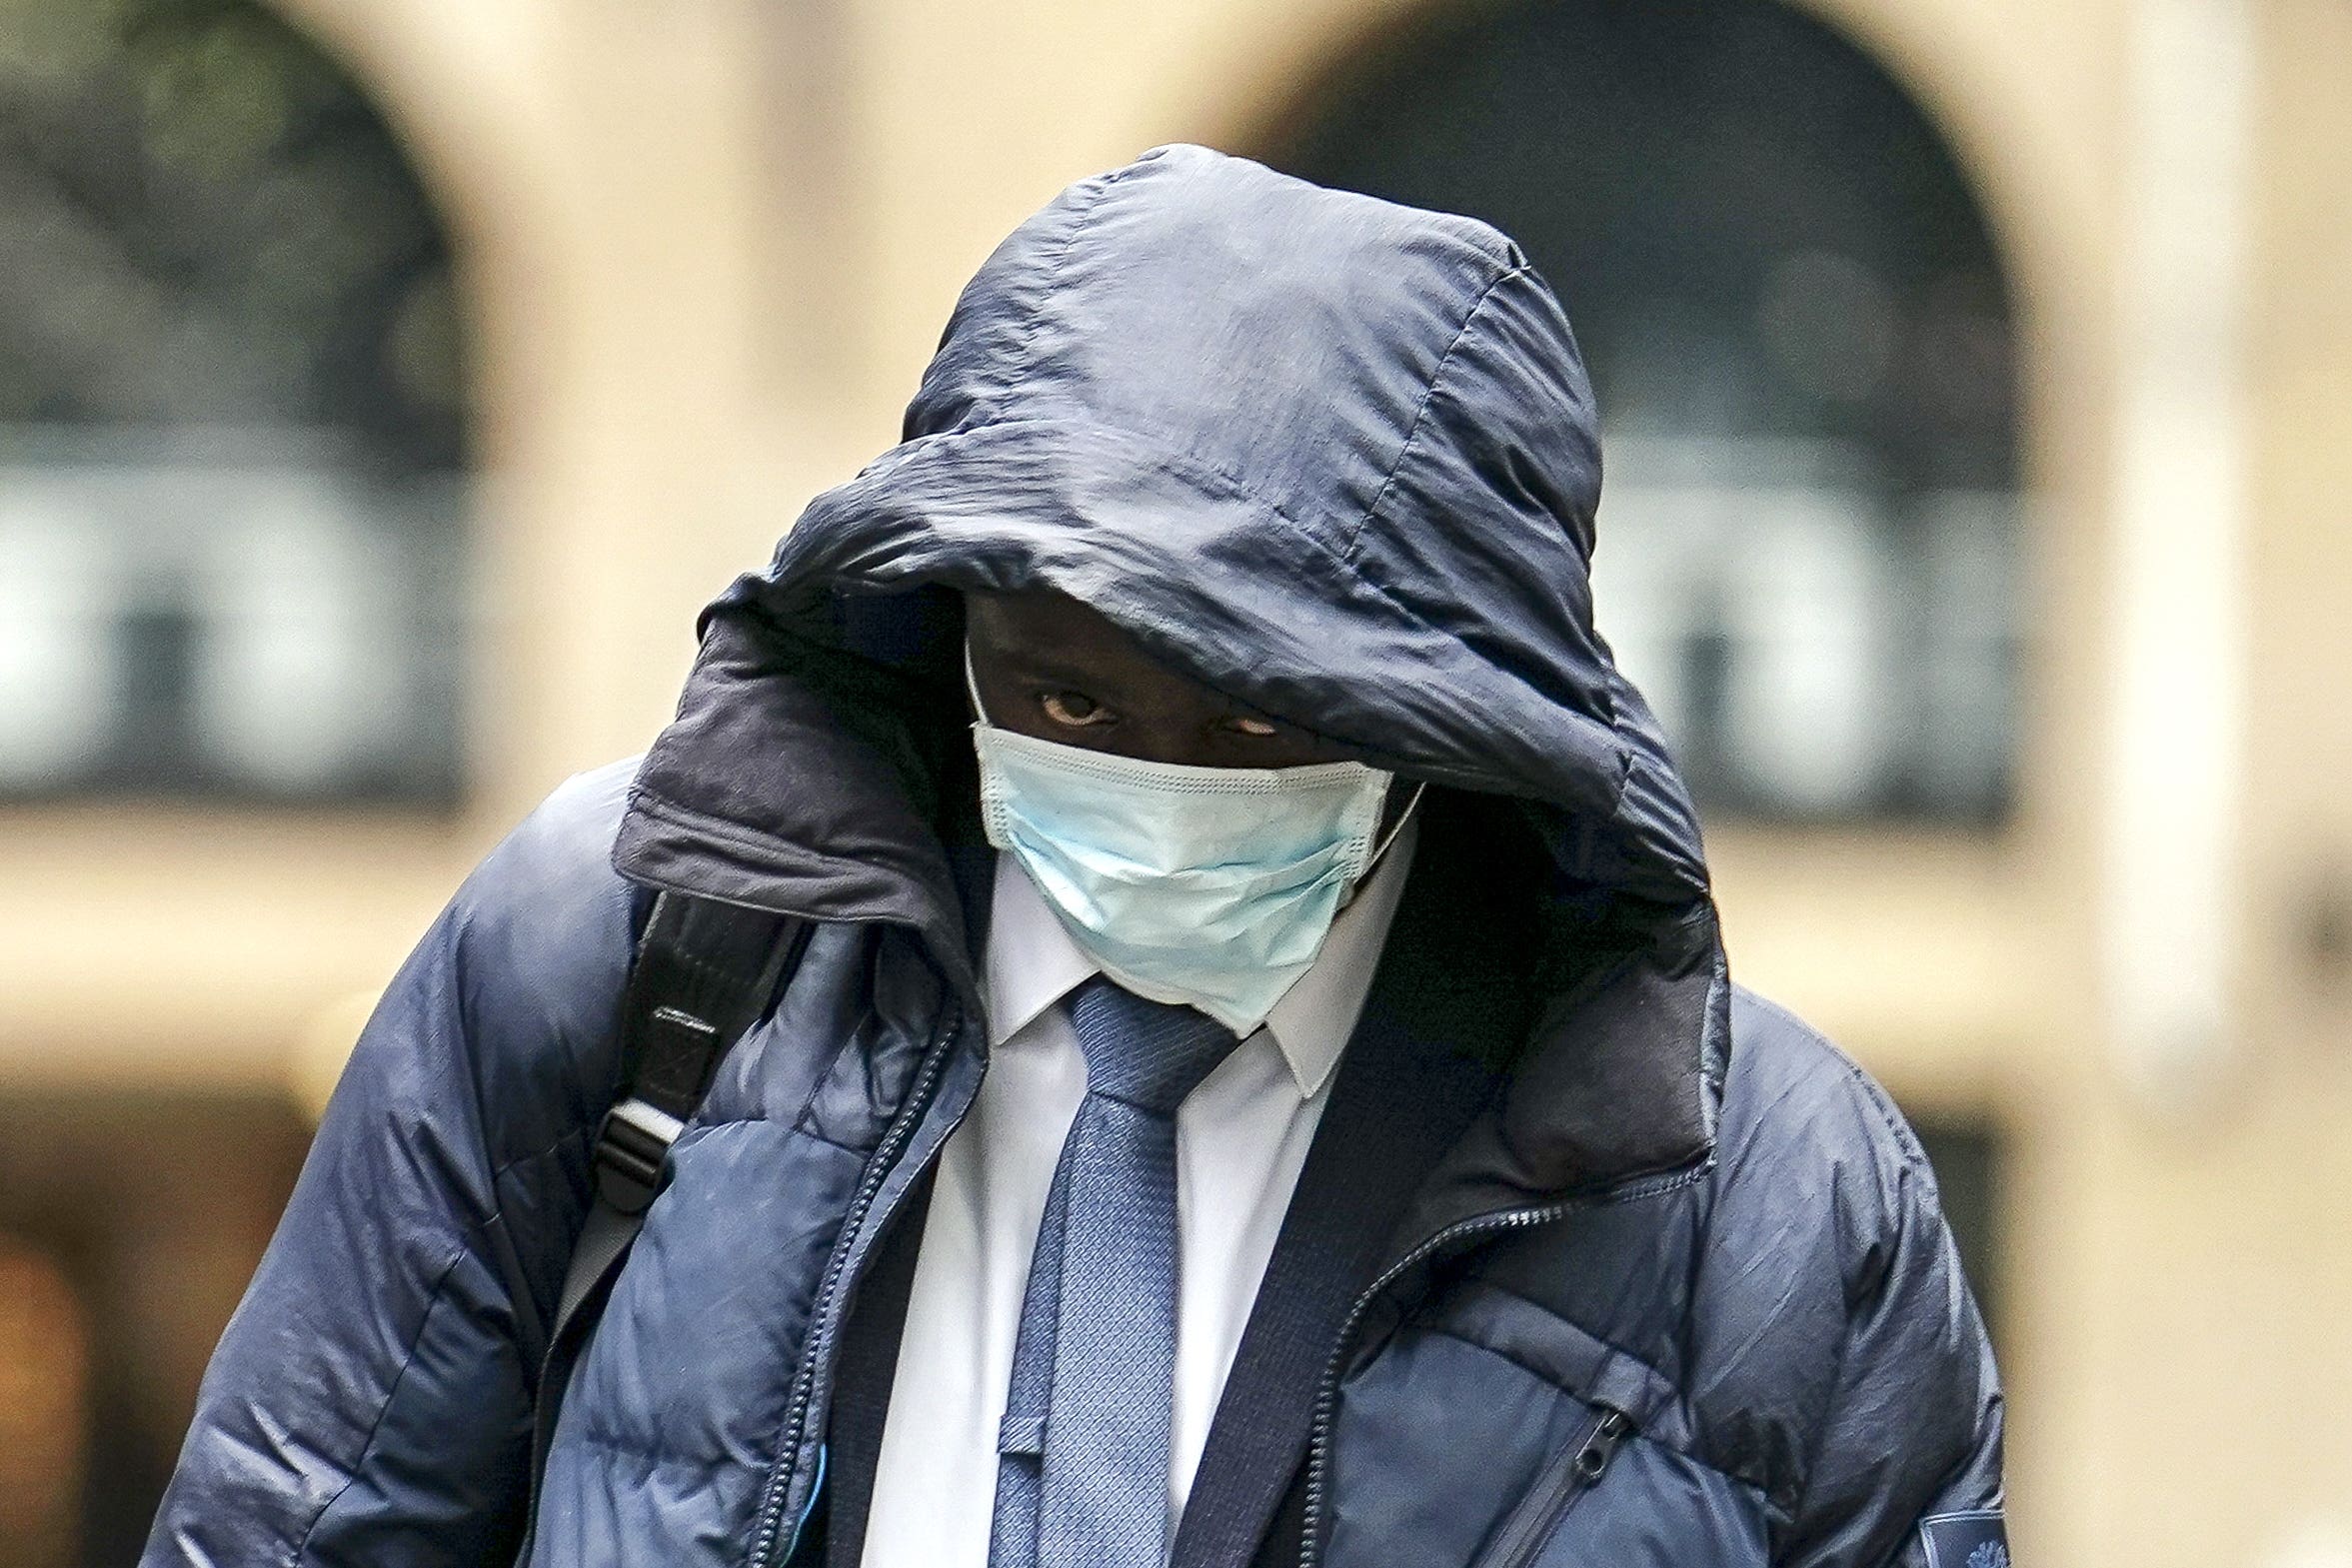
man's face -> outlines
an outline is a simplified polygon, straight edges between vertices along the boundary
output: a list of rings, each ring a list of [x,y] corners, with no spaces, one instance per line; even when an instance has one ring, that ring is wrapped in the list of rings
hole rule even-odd
[[[1247,709],[1158,664],[1112,622],[1074,600],[1048,593],[966,596],[974,678],[990,723],[1024,736],[1155,763],[1231,768],[1279,768],[1351,760],[1349,751]]]

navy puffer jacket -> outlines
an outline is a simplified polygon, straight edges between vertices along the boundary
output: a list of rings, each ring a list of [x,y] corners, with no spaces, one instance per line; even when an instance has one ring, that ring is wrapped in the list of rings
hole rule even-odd
[[[1432,786],[1407,894],[1291,1218],[1306,1239],[1267,1281],[1303,1305],[1242,1350],[1176,1552],[1178,1564],[1296,1561],[1333,1567],[2001,1568],[2000,1400],[1991,1359],[1918,1146],[1884,1095],[1832,1046],[1729,981],[1693,812],[1648,713],[1593,630],[1587,580],[1600,468],[1588,386],[1559,305],[1510,242],[1481,224],[1320,190],[1199,149],[1172,148],[1074,188],[1011,237],[966,291],[895,450],[809,508],[773,561],[714,605],[679,717],[646,759],[568,784],[485,861],[392,985],[330,1107],[286,1219],[216,1357],[146,1564],[474,1568],[511,1561],[524,1538],[534,1371],[590,1189],[589,1141],[619,1082],[615,1023],[634,938],[657,887],[797,914],[817,923],[797,973],[723,1066],[567,1387],[531,1554],[534,1564],[766,1567],[813,1554],[844,1325],[872,1259],[987,1068],[973,956],[992,863],[979,836],[960,683],[961,591],[1055,589],[1097,608],[1175,669]],[[1357,1216],[1317,1240],[1325,1209]]]

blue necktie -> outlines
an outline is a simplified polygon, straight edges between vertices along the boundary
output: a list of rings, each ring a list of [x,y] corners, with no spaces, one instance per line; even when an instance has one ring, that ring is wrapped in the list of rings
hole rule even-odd
[[[1177,1270],[1176,1110],[1239,1039],[1194,1008],[1150,1002],[1098,977],[1074,991],[1067,1007],[1088,1062],[1089,1086],[1058,1161],[1028,1282],[1003,1426],[989,1568],[1161,1568],[1165,1558],[1173,1415]]]

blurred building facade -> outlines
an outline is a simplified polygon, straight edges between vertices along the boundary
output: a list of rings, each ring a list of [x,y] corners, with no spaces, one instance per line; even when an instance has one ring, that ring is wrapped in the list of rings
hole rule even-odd
[[[1608,431],[1598,584],[1602,624],[1662,711],[1702,791],[1736,975],[1804,1011],[1884,1078],[1928,1132],[1994,1318],[2012,1397],[2013,1536],[2024,1560],[2069,1564],[2352,1563],[2352,11],[2322,0],[1369,0],[953,6],[934,0],[7,0],[0,32],[0,1566],[127,1561],[204,1359],[299,1163],[304,1125],[375,991],[475,857],[565,774],[638,751],[668,714],[702,602],[764,553],[806,499],[885,447],[958,287],[1002,234],[1067,181],[1178,138],[1503,224],[1558,287],[1589,353]]]

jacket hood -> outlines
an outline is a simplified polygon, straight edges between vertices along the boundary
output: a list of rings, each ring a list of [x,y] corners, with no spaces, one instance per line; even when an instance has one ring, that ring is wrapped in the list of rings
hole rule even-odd
[[[807,508],[764,573],[743,578],[706,613],[704,648],[675,723],[647,758],[616,857],[638,879],[827,917],[904,919],[959,947],[946,810],[970,771],[959,670],[962,591],[1054,590],[1092,606],[1173,669],[1400,774],[1480,797],[1514,796],[1553,868],[1554,901],[1611,904],[1613,931],[1676,932],[1664,970],[1721,980],[1696,816],[1649,714],[1594,631],[1588,573],[1601,474],[1593,398],[1559,302],[1509,239],[1475,221],[1323,189],[1202,148],[1177,146],[1072,187],[1008,238],[965,290],[907,417],[902,444]],[[1686,1037],[1674,1079],[1688,1093],[1688,1063],[1717,1053]]]

